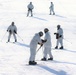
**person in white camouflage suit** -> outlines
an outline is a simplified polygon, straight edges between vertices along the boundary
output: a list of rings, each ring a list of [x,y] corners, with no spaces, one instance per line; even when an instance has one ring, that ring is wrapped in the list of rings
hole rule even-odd
[[[31,14],[32,17],[33,15],[32,11],[33,12],[32,10],[34,9],[34,7],[32,3],[31,1],[29,5],[28,3],[27,9],[28,7],[28,11],[27,15],[28,17],[30,12]]]
[[[17,34],[17,28],[14,24],[14,22],[12,22],[12,24],[8,27],[7,32],[9,32],[8,41],[6,42],[10,42],[10,38],[13,33],[13,35],[16,43],[17,41],[17,39],[15,34]]]
[[[36,65],[37,63],[36,61],[35,63],[35,58],[37,46],[37,44],[43,45],[42,42],[41,38],[39,38],[43,36],[43,32],[42,31],[40,32],[35,34],[35,35],[32,39],[30,43],[30,56],[29,61],[29,65]]]
[[[49,32],[49,30],[50,29],[46,28],[44,30],[45,35],[44,40],[45,40],[44,44],[44,48],[43,55],[44,55],[42,59],[40,60],[45,61],[47,60],[47,55],[49,55],[48,61],[49,60],[53,60],[53,56],[51,52],[51,45],[52,47],[51,40],[51,36]]]
[[[52,1],[51,4],[49,8],[50,10],[50,15],[52,15],[52,12],[54,16],[55,14],[54,9],[54,5]]]
[[[56,36],[57,41],[55,49],[58,49],[59,42],[61,46],[60,49],[63,49],[63,29],[59,26],[61,25],[57,25],[57,33],[54,33]]]

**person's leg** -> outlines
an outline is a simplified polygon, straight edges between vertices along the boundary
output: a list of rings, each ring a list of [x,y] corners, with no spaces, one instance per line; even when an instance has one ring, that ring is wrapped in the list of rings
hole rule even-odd
[[[31,8],[30,13],[31,11],[31,16],[33,16],[33,13]]]
[[[29,65],[36,65],[38,63],[36,62],[35,61],[36,49],[34,48],[30,48],[30,56],[29,61]]]
[[[30,10],[28,9],[27,17],[28,15],[29,17],[29,14]]]
[[[35,59],[35,52],[33,50],[35,49],[30,49],[30,57],[29,61],[34,61]]]
[[[44,47],[43,56],[44,57],[40,60],[45,61],[46,61],[47,55],[47,49],[48,48]]]
[[[14,35],[15,42],[17,42],[17,39],[15,33],[13,33],[13,37]]]
[[[49,60],[53,60],[53,56],[51,52],[51,48],[48,48],[48,54],[50,58],[47,59]]]
[[[50,10],[50,14],[48,15],[51,15],[51,8]]]
[[[60,49],[63,49],[63,40],[64,39],[60,38],[60,45],[61,45]]]
[[[55,49],[58,49],[59,41],[59,39],[57,39],[56,45]]]
[[[8,40],[9,43],[10,41],[11,33],[9,33]]]
[[[53,15],[55,15],[54,9],[53,11],[52,9]]]

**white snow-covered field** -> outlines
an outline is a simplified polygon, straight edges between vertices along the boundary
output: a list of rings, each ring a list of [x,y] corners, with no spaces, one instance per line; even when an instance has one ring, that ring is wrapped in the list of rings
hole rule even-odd
[[[0,0],[0,75],[76,75],[76,1],[74,0]],[[40,65],[33,66],[29,66],[27,65],[29,60],[30,53],[29,50],[30,50],[29,45],[30,42],[35,33],[39,32],[44,30],[44,28],[48,28],[50,31],[52,43],[52,52],[54,59],[53,61],[40,61],[43,56],[43,49],[41,48],[37,54],[36,57],[36,62]],[[56,27],[59,23],[63,29],[64,33],[64,50],[54,50],[55,44],[56,46],[56,41],[55,37],[54,32],[56,32]],[[8,38],[8,32],[6,32],[6,31],[8,27],[11,23],[13,21],[14,21],[16,26],[17,26],[18,30],[18,36],[17,34],[18,43],[15,44],[11,43],[6,43]],[[34,11],[34,16],[32,17],[26,17],[27,11],[27,6],[30,1],[32,1],[34,5],[34,8],[33,13]],[[55,9],[56,15],[49,15],[49,10],[50,2],[53,1],[55,5]],[[15,41],[14,40],[12,36],[11,38],[11,42]],[[38,47],[39,49],[39,46]]]

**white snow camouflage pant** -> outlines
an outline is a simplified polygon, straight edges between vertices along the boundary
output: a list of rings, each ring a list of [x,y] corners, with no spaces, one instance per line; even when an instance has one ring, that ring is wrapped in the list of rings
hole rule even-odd
[[[9,33],[8,39],[10,42],[11,35],[13,35],[16,42],[17,40],[15,33]]]
[[[29,61],[35,61],[36,49],[34,48],[30,48],[30,56]]]
[[[53,14],[51,13],[55,14],[55,13],[53,9],[50,9],[50,14]]]
[[[44,47],[44,50],[43,54],[44,52],[44,56],[46,59],[48,54],[50,58],[53,58],[51,51],[51,48],[49,47]]]
[[[58,46],[60,42],[61,47],[62,45],[63,47],[63,38],[61,38],[57,39],[56,47],[57,46]]]

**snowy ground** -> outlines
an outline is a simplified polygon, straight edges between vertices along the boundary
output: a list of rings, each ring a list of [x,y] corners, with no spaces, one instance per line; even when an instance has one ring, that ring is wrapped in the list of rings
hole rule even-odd
[[[76,43],[75,41],[76,37],[76,2],[75,0],[55,0],[0,0],[0,40],[1,38],[0,45],[0,75],[76,75],[76,45],[75,47]],[[43,62],[45,61],[40,61],[43,55],[42,51],[43,49],[41,48],[39,52],[38,52],[36,56],[36,60],[39,65],[33,66],[29,66],[25,64],[28,64],[30,54],[29,53],[29,44],[31,40],[35,33],[40,32],[38,31],[43,31],[45,27],[49,28],[52,40],[52,52],[54,59],[54,61],[49,61]],[[54,50],[53,48],[55,47],[56,41],[55,37],[53,33],[56,32],[56,28],[57,24],[60,24],[64,31],[64,50]],[[8,26],[10,25],[13,20],[18,29],[18,33],[17,37],[18,39],[18,43],[15,44],[11,43],[5,43],[7,42],[8,34],[6,31]],[[32,1],[35,7],[34,12],[34,16],[32,17],[26,17],[27,10],[27,6],[30,1]],[[55,16],[51,15],[49,15],[49,10],[50,2],[53,1],[55,5],[55,10],[56,14]],[[14,41],[12,37],[11,39],[12,43]]]

